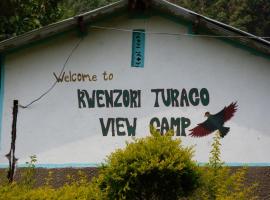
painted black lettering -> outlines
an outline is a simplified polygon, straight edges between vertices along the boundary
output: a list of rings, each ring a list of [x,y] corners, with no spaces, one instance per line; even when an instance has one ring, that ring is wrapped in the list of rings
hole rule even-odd
[[[72,74],[71,77],[71,79],[74,83],[76,80],[76,74]],[[70,73],[71,75],[71,70]]]
[[[156,117],[155,117],[151,119],[150,122],[150,126],[151,126],[155,127],[157,131],[160,131],[160,122],[158,118]]]
[[[133,118],[133,125],[130,124],[128,119],[126,117],[126,122],[127,126],[128,136],[135,136],[136,132],[136,130],[137,118]]]
[[[120,136],[125,136],[126,134],[124,130],[123,131],[124,127],[124,124],[123,123],[125,122],[125,118],[116,118],[116,127],[117,135]]]
[[[78,103],[79,108],[83,108],[81,107],[85,108],[86,106],[86,102],[84,100],[85,94],[84,90],[82,91],[79,89],[77,89]]]
[[[124,90],[123,93],[123,103],[124,107],[128,107],[130,103],[130,94],[128,90]]]
[[[106,104],[107,109],[109,107],[113,107],[113,90],[107,91],[109,90],[105,90],[105,94]]]
[[[189,92],[189,100],[192,105],[195,106],[199,105],[200,100],[199,97],[199,92],[197,88],[192,88]]]
[[[77,74],[77,79],[78,81],[82,81],[82,74],[80,73]]]
[[[182,89],[181,96],[180,105],[181,107],[185,106],[189,106],[189,104],[186,90],[184,89]]]
[[[164,92],[164,89],[151,89],[151,92],[155,93],[155,100],[154,107],[159,107],[158,96],[158,95],[160,92]]]
[[[178,96],[179,98],[179,91],[175,89],[171,89],[171,96],[172,106],[175,107],[179,107]]]
[[[103,99],[104,95],[104,90],[98,90],[96,91],[97,105],[99,107],[105,107],[105,104],[103,103],[101,103]]]
[[[67,74],[64,78],[65,82],[69,82],[69,80],[70,80],[68,75]]]
[[[138,96],[138,107],[141,107],[141,90],[137,90]]]
[[[202,105],[207,106],[208,105],[210,100],[209,99],[209,93],[207,89],[206,88],[202,88],[200,92],[200,97]]]
[[[181,136],[186,136],[186,134],[185,129],[190,126],[191,122],[190,123],[190,119],[183,117],[181,119],[181,130],[182,128],[181,132]]]
[[[120,102],[119,101],[120,98],[122,94],[122,90],[114,90],[114,93],[118,94],[117,95],[114,101],[114,107],[122,107],[122,103]]]
[[[171,89],[166,89],[167,94],[165,97],[165,91],[162,92],[162,98],[164,105],[168,107],[169,106],[171,105],[171,94],[170,96],[171,92]]]
[[[91,81],[91,78],[89,74],[82,74],[82,80],[84,81],[89,80],[87,81]]]
[[[97,81],[97,76],[95,75],[92,76],[92,81]]]
[[[82,90],[86,93],[85,94],[88,104],[88,108],[94,108],[95,106],[95,96],[96,92],[94,89],[92,92],[92,98],[90,98],[88,92],[86,90]]]
[[[112,118],[108,118],[106,125],[107,126],[105,126],[103,118],[99,118],[101,126],[103,136],[107,136],[111,125],[112,129],[112,136],[115,136],[114,129],[114,119]]]
[[[130,90],[130,106],[131,108],[136,107],[138,107],[137,100],[138,97],[139,99],[138,92],[135,90]]]
[[[169,129],[169,124],[167,118],[163,117],[161,121],[161,126],[160,131],[161,135],[162,135],[168,131]]]
[[[170,129],[174,130],[176,134],[176,136],[180,136],[180,128],[181,118],[176,118],[172,117],[171,120]]]
[[[60,73],[61,77],[56,75],[57,74],[53,73],[54,77],[56,78],[57,82],[63,82],[65,74],[65,72],[63,72],[62,75]]]

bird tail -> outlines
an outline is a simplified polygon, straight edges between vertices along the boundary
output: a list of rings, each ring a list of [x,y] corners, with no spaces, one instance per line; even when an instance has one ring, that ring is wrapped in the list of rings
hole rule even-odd
[[[222,127],[219,129],[220,135],[223,139],[225,135],[226,136],[230,129],[229,127]]]

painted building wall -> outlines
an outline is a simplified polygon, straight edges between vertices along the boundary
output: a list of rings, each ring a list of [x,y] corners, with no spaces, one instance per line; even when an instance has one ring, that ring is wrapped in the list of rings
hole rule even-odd
[[[132,139],[128,134],[127,122],[133,127],[136,119],[135,137],[143,137],[149,135],[149,123],[154,118],[170,120],[172,118],[189,119],[191,124],[185,128],[186,136],[179,136],[185,145],[195,145],[195,159],[200,162],[207,162],[211,146],[213,134],[200,138],[189,137],[190,130],[205,120],[204,114],[207,110],[214,115],[232,102],[237,102],[238,108],[234,117],[224,125],[230,127],[230,132],[222,140],[222,157],[224,161],[231,163],[254,163],[258,166],[262,163],[270,163],[269,151],[270,135],[270,110],[268,106],[270,99],[269,87],[270,83],[270,60],[256,55],[218,39],[186,36],[150,34],[145,34],[145,51],[144,68],[131,67],[132,41],[132,32],[89,28],[89,33],[82,41],[70,59],[64,71],[66,75],[80,73],[95,75],[97,80],[93,81],[59,82],[53,90],[44,98],[26,109],[19,109],[16,148],[16,154],[19,159],[19,163],[24,163],[30,155],[36,154],[39,163],[98,163],[103,162],[107,155],[115,149],[125,146],[125,141]],[[25,105],[40,95],[52,85],[60,71],[70,52],[79,40],[75,32],[70,32],[33,46],[16,51],[5,56],[4,71],[4,88],[1,138],[0,163],[8,163],[4,155],[9,151],[13,100],[18,99],[21,105]],[[97,25],[115,27],[126,29],[143,29],[147,32],[187,33],[188,27],[157,15],[147,19],[132,19],[122,16],[98,23]],[[94,90],[115,90],[140,91],[140,98],[136,98],[139,107],[98,107],[96,102],[95,108],[83,108],[83,103],[79,101],[78,95],[84,95],[83,100],[87,103],[85,93],[77,93],[85,90],[91,95]],[[197,106],[190,105],[181,107],[166,106],[159,97],[159,107],[155,107],[156,95],[153,89],[172,89],[189,91],[193,88],[197,88],[199,92],[204,88],[209,92],[209,103],[203,105],[201,101]],[[115,137],[109,128],[107,135],[102,132],[102,124],[107,127],[108,118],[113,118],[109,121],[127,117],[128,121],[120,119],[118,130],[115,123]],[[99,102],[106,103],[101,93]],[[104,71],[107,75],[104,80]],[[183,130],[179,135],[184,135]]]

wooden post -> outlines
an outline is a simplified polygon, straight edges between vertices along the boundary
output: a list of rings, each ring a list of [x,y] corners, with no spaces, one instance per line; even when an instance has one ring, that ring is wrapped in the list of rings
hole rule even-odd
[[[7,177],[9,181],[9,183],[12,183],[13,181],[15,171],[16,163],[18,159],[15,156],[15,151],[16,133],[17,118],[18,110],[18,100],[14,100],[13,103],[13,118],[12,123],[11,140],[11,145],[10,150],[8,154],[6,154],[6,156],[9,161],[9,168],[8,172]]]

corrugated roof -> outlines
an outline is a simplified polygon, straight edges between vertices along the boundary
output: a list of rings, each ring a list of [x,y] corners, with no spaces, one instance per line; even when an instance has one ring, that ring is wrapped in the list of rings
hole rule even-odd
[[[209,18],[184,8],[171,3],[164,0],[151,0],[151,9],[171,15],[175,17],[184,19],[189,21],[193,23],[197,23],[201,27],[203,27],[218,35],[237,36],[245,36],[243,37],[239,37],[229,38],[232,40],[237,41],[248,46],[268,55],[270,55],[270,41],[264,40],[264,39],[251,34],[233,27]],[[73,17],[59,22],[55,23],[49,25],[26,33],[0,42],[0,53],[5,52],[24,45],[30,43],[46,38],[71,29],[78,26],[78,19],[83,18],[84,23],[94,22],[104,17],[120,11],[124,10],[128,11],[128,0],[122,0],[111,4]]]

